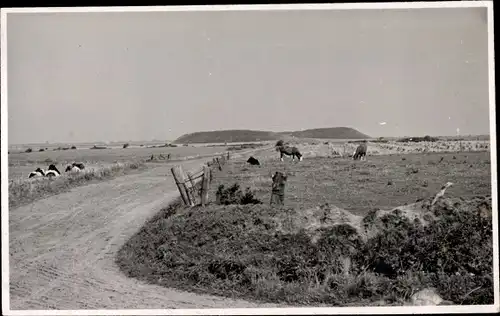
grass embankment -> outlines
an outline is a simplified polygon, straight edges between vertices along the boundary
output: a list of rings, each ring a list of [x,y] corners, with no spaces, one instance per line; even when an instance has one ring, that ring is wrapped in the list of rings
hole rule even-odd
[[[117,263],[127,275],[154,283],[186,290],[266,301],[305,305],[369,305],[382,299],[386,305],[401,305],[422,288],[435,287],[442,297],[457,304],[493,304],[491,191],[486,154],[469,155],[468,168],[479,176],[463,175],[463,160],[451,159],[448,163],[434,168],[427,158],[428,168],[414,173],[416,161],[393,160],[391,174],[383,172],[390,163],[389,157],[372,158],[366,162],[331,160],[330,165],[319,158],[295,164],[270,162],[259,168],[231,162],[223,172],[215,175],[211,195],[214,201],[219,185],[230,186],[237,181],[244,188],[249,187],[254,196],[234,189],[219,195],[220,205],[214,203],[206,207],[183,208],[177,204],[163,210],[126,243],[118,254]],[[290,175],[284,207],[269,207],[270,178],[264,179],[267,164],[271,170],[287,169]],[[433,208],[429,201],[438,190],[432,190],[432,196],[411,188],[423,186],[424,181],[439,181],[439,186],[448,181],[456,183]],[[377,211],[392,203],[397,205],[410,204],[395,211]],[[349,209],[365,211],[351,212],[327,205],[349,204]],[[293,201],[293,194],[303,193],[299,201]],[[367,199],[360,199],[365,194],[372,205],[367,208]],[[322,184],[329,187],[330,192],[321,189]],[[329,166],[329,177],[323,165]],[[255,205],[255,198],[264,203]],[[468,190],[468,195],[459,194]],[[420,202],[412,204],[417,198]]]
[[[144,168],[145,166],[143,162],[118,162],[105,167],[85,169],[78,173],[67,173],[63,172],[59,177],[51,179],[47,178],[21,179],[12,180],[9,184],[9,207],[13,208],[24,205],[49,196],[66,192],[72,188],[86,184],[91,181],[107,180],[122,175],[126,174],[131,171]]]

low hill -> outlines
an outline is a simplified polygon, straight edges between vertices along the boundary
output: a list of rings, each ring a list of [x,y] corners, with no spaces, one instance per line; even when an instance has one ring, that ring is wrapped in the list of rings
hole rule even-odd
[[[342,127],[335,127],[331,128],[325,128],[311,129],[300,131],[277,132],[249,130],[232,130],[210,131],[205,131],[186,134],[173,141],[178,144],[183,143],[208,143],[245,142],[268,141],[281,139],[286,136],[292,136],[300,138],[311,138],[334,139],[361,139],[370,138],[370,137],[352,128]]]
[[[249,142],[262,141],[277,140],[279,137],[279,135],[273,132],[266,131],[244,130],[223,130],[219,131],[209,131],[197,132],[183,135],[174,141],[174,143],[214,143],[237,142]]]
[[[333,127],[331,128],[325,128],[309,129],[301,131],[296,131],[289,133],[287,133],[288,135],[300,138],[309,138],[332,139],[365,139],[371,137],[360,132],[355,129],[346,127]]]

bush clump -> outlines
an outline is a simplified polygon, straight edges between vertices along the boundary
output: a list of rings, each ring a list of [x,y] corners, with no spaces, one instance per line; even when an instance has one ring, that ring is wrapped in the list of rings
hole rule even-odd
[[[399,142],[434,142],[439,141],[439,138],[435,137],[432,137],[428,135],[427,135],[423,137],[412,137],[402,138],[396,141]]]
[[[253,191],[251,192],[250,188],[246,188],[245,192],[242,191],[239,184],[236,183],[232,186],[227,188],[226,189],[224,185],[220,185],[216,193],[216,198],[217,204],[223,205],[240,204],[238,205],[255,204],[261,204],[262,202],[254,197]]]

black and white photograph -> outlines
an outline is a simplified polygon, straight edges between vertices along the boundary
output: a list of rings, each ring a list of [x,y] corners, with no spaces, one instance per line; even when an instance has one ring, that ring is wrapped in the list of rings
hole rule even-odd
[[[307,4],[1,8],[1,140],[2,312],[6,315],[342,314],[469,313],[499,312],[498,211],[493,26],[493,1],[311,3]]]

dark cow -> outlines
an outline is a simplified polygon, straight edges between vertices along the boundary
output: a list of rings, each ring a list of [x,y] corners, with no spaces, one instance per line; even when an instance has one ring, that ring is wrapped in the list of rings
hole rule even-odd
[[[366,140],[358,146],[354,154],[353,155],[353,159],[356,160],[363,160],[363,157],[365,161],[366,160],[367,148],[367,142]]]
[[[37,168],[37,169],[29,174],[28,178],[43,177],[45,176],[45,172],[41,168]]]
[[[247,160],[247,164],[248,163],[252,165],[259,165],[260,167],[260,162],[255,158],[252,156]]]
[[[54,164],[50,164],[52,165],[49,165],[48,170],[45,174],[45,176],[50,178],[55,177],[61,176],[59,171]]]

